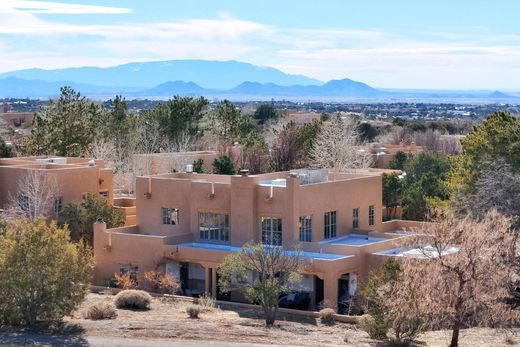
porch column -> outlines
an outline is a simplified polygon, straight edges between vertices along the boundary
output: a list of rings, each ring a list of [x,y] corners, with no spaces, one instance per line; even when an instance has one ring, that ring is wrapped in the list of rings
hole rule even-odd
[[[324,307],[328,307],[333,309],[337,312],[338,294],[338,276],[335,274],[325,274],[324,279]]]
[[[205,293],[209,293],[211,290],[210,286],[211,284],[211,268],[207,267],[204,268],[205,272]]]
[[[212,297],[216,299],[217,293],[217,268],[212,268],[212,286],[211,291]]]

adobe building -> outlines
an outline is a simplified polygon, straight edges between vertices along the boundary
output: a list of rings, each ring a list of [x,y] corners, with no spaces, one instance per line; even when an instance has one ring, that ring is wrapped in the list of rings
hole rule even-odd
[[[401,141],[399,145],[386,144],[382,144],[376,143],[370,145],[370,151],[376,168],[388,168],[390,163],[395,156],[398,152],[402,152],[413,155],[421,153],[425,150],[422,146],[417,146],[414,141],[410,145],[406,145]]]
[[[379,265],[386,257],[403,255],[400,247],[406,236],[403,230],[419,226],[418,222],[398,221],[382,222],[382,178],[379,172],[361,170],[345,173],[333,173],[320,169],[302,169],[250,176],[246,171],[234,176],[201,174],[187,172],[138,177],[136,184],[136,199],[137,225],[107,230],[104,222],[96,223],[94,227],[95,284],[107,286],[116,273],[131,271],[142,284],[144,271],[162,270],[181,281],[183,294],[197,296],[207,291],[218,299],[241,300],[238,295],[227,296],[219,291],[217,269],[226,255],[239,251],[245,243],[250,242],[283,247],[288,250],[301,247],[305,270],[302,281],[293,289],[307,294],[310,299],[309,309],[325,306],[337,308],[338,304],[356,293],[358,282],[365,279],[369,271]]]
[[[34,156],[30,157],[5,158],[0,160],[0,208],[3,209],[7,207],[12,199],[20,199],[20,185],[28,174],[35,173],[39,175],[33,175],[47,184],[52,184],[55,196],[53,205],[54,213],[58,214],[66,205],[72,202],[80,202],[85,195],[89,193],[105,197],[109,202],[113,204],[113,170],[105,167],[103,160],[94,160],[83,158]]]

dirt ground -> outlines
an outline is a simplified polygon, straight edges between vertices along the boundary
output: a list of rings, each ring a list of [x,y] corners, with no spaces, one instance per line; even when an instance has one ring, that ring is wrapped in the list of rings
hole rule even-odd
[[[185,309],[188,303],[164,298],[154,298],[150,310],[142,311],[119,310],[117,319],[95,321],[83,319],[81,312],[93,302],[99,300],[114,300],[112,295],[90,294],[80,310],[71,318],[66,318],[66,325],[78,334],[88,337],[143,339],[172,339],[201,341],[201,345],[205,345],[204,341],[221,341],[225,343],[237,343],[296,346],[378,346],[378,342],[370,339],[367,334],[355,325],[339,323],[330,326],[321,324],[318,319],[306,319],[280,315],[275,327],[270,329],[266,328],[257,310],[232,307],[218,308],[202,313],[198,319],[189,319]],[[520,344],[520,337],[515,334],[519,331],[507,332],[490,329],[468,329],[461,332],[461,346],[504,346]],[[450,336],[449,332],[442,331],[424,333],[418,340],[419,345],[428,346],[447,346]]]

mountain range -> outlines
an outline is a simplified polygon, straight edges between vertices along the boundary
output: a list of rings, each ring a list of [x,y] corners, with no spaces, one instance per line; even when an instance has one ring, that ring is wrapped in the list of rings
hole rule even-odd
[[[374,88],[362,82],[354,81],[348,78],[324,82],[301,75],[292,75],[273,68],[232,61],[175,60],[171,61],[132,63],[106,68],[94,67],[83,67],[48,70],[38,69],[29,69],[0,73],[0,97],[31,98],[46,98],[58,95],[60,87],[67,85],[90,97],[105,99],[120,94],[130,98],[167,98],[177,95],[202,96],[219,99],[227,98],[233,100],[267,100],[273,98],[280,98],[298,100],[327,100],[336,101],[356,99],[370,100],[435,99],[439,100],[456,99],[479,99],[499,101],[520,101],[520,96],[507,94],[500,91],[467,91],[385,90]]]

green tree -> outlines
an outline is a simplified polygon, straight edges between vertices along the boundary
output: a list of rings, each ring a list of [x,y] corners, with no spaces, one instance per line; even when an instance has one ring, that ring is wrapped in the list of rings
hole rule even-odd
[[[83,301],[88,292],[93,260],[90,250],[82,243],[69,243],[69,230],[65,227],[60,229],[54,221],[47,225],[43,218],[33,222],[26,220],[16,221],[9,225],[5,234],[0,237],[0,301],[0,325],[22,325],[33,326],[39,322],[51,323],[61,320],[63,316],[71,314]]]
[[[311,123],[306,123],[300,126],[298,130],[296,141],[296,145],[298,150],[297,159],[297,166],[302,167],[309,166],[312,159],[310,155],[315,140],[322,126],[322,121],[316,120]]]
[[[368,329],[366,329],[372,338],[381,339],[386,339],[388,331],[392,323],[390,316],[390,310],[386,303],[386,299],[385,295],[389,295],[392,286],[398,279],[400,270],[400,266],[397,260],[390,258],[384,262],[378,270],[369,275],[365,284],[360,293],[366,301],[365,308],[367,312],[371,317],[373,321],[370,321]]]
[[[360,138],[362,141],[369,142],[373,141],[378,134],[378,131],[376,127],[367,122],[361,122],[359,126]]]
[[[506,111],[497,111],[486,118],[483,123],[476,127],[461,141],[462,145],[462,154],[455,160],[455,164],[450,175],[450,188],[463,194],[470,194],[475,192],[475,185],[486,163],[498,160],[504,160],[517,173],[520,169],[520,122],[517,117]]]
[[[197,98],[176,96],[171,100],[170,100],[165,104],[161,104],[151,111],[156,111],[161,130],[168,137],[170,141],[177,142],[185,136],[190,136],[196,138],[202,133],[199,124],[205,113],[208,104],[208,100],[202,97]]]
[[[193,162],[193,171],[197,173],[203,173],[204,171],[204,160],[200,158]]]
[[[230,157],[225,155],[215,159],[213,163],[213,171],[215,174],[228,175],[233,175],[235,174],[235,170],[234,165]]]
[[[258,302],[263,309],[266,324],[269,328],[274,324],[277,314],[280,295],[290,290],[290,284],[299,281],[302,270],[300,251],[289,252],[280,247],[271,247],[260,244],[245,244],[240,252],[226,256],[218,270],[220,287],[223,292],[229,292],[233,290],[237,290],[245,294],[246,298],[252,302]],[[255,276],[252,281],[248,280],[250,275]]]
[[[227,140],[234,142],[239,135],[240,125],[241,121],[241,112],[231,101],[225,100],[220,102],[215,111],[212,117],[214,121],[212,125],[213,132],[217,135],[220,139]]]
[[[391,169],[398,170],[404,170],[406,163],[410,156],[406,154],[406,153],[402,151],[398,151],[395,155],[391,160],[389,164],[389,168]]]
[[[48,106],[40,108],[35,117],[33,125],[33,130],[31,134],[26,140],[24,144],[24,149],[31,154],[52,154],[62,156],[79,156],[85,152],[89,146],[102,130],[103,126],[103,108],[99,105],[87,99],[69,87],[63,87],[59,98],[55,100],[51,100]]]
[[[424,220],[429,211],[430,207],[427,201],[447,200],[450,196],[446,183],[451,166],[449,158],[440,154],[422,153],[409,160],[405,166],[406,177],[404,183],[404,189],[402,202],[403,210],[403,218],[414,220]]]
[[[279,118],[279,115],[277,111],[273,106],[274,105],[266,103],[261,105],[256,109],[256,110],[253,116],[255,120],[257,120],[259,124],[263,124],[270,120]]]
[[[7,145],[5,141],[1,138],[0,139],[0,158],[11,158],[13,155],[11,147]]]
[[[404,186],[404,180],[399,175],[395,174],[383,174],[382,178],[383,184],[383,203],[387,210],[387,217],[391,218],[395,218],[396,210],[398,206],[400,206],[402,198]]]
[[[389,302],[397,293],[401,272],[401,266],[399,261],[394,258],[388,258],[377,270],[369,275],[365,284],[361,290],[361,294],[365,300],[365,306],[366,312],[370,315],[370,319],[362,325],[372,338],[383,340],[387,338],[387,333],[391,327],[398,340],[405,339],[412,339],[425,328],[421,319],[411,315],[404,315],[390,307]]]
[[[67,205],[60,215],[60,224],[64,225],[67,224],[71,234],[71,238],[76,241],[83,240],[91,245],[93,241],[93,224],[100,218],[106,223],[108,228],[114,228],[124,225],[125,217],[125,213],[121,210],[114,207],[104,198],[91,194],[87,194],[81,203],[74,202]]]

